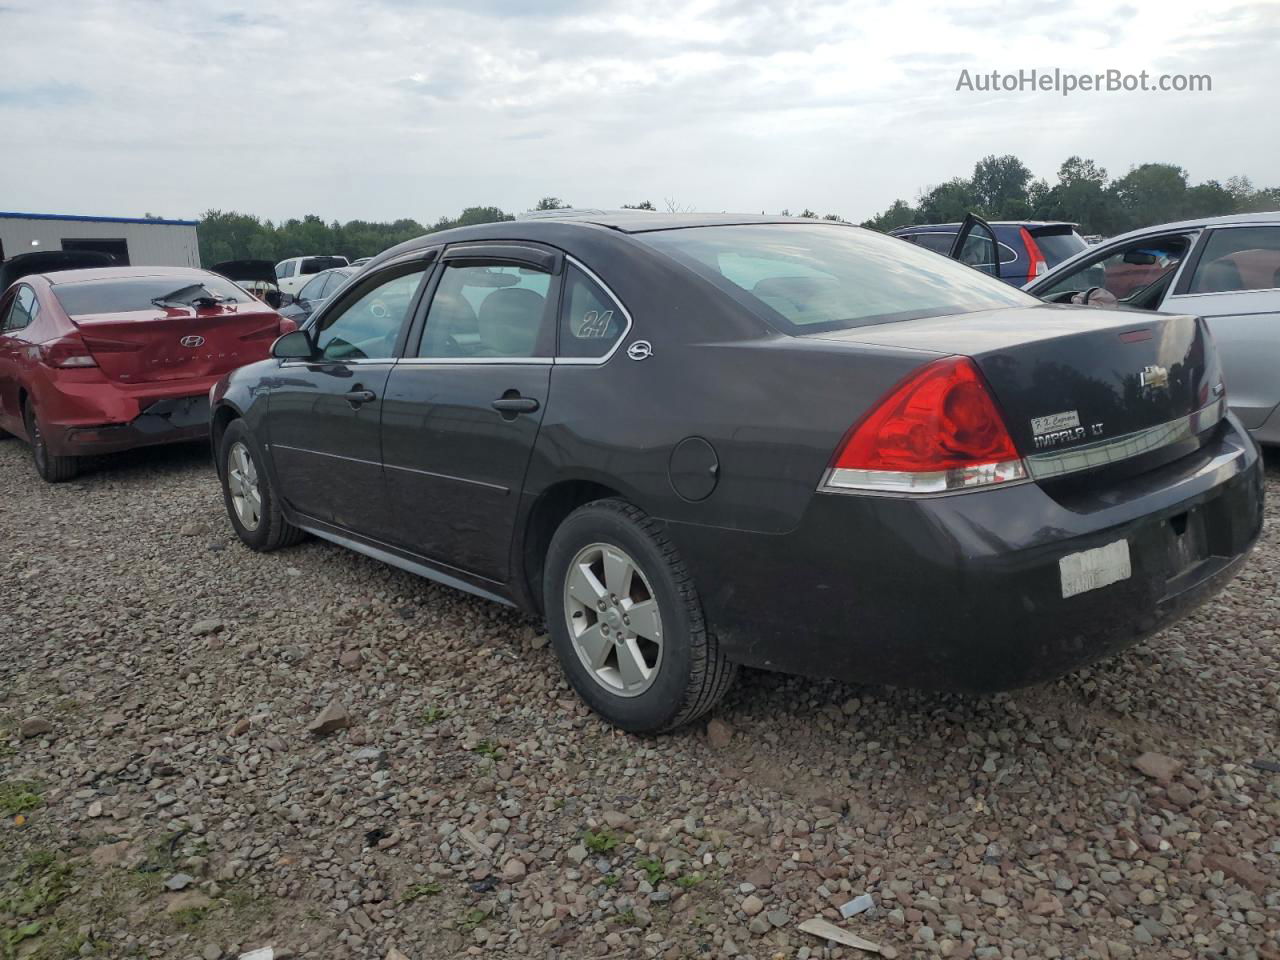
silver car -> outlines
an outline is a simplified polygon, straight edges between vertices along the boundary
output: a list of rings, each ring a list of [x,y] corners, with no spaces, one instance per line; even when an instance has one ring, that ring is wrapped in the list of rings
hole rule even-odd
[[[1029,292],[1051,302],[1089,302],[1133,309],[1197,315],[1207,320],[1222,359],[1230,407],[1260,443],[1280,445],[1280,213],[1273,212],[1200,219],[1154,226],[1124,234],[1088,248],[1023,287]]]

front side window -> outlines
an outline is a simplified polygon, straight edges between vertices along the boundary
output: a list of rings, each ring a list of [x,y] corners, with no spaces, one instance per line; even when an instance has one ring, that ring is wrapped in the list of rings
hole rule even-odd
[[[292,275],[295,264],[294,261],[286,261],[277,265],[276,270],[276,275],[278,279],[284,279]]]
[[[551,278],[547,272],[516,264],[466,265],[447,264],[429,308],[419,357],[445,359],[476,358],[529,358],[545,355],[541,344]]]
[[[391,277],[373,278],[355,299],[337,305],[335,309],[323,314],[318,321],[314,333],[316,347],[324,359],[338,361],[368,359],[389,359],[394,357],[397,338],[411,306],[426,269],[422,264]]]
[[[347,279],[349,275],[339,270],[335,270],[327,274],[326,281],[321,295],[326,298],[333,296]]]
[[[577,267],[568,265],[564,298],[561,306],[558,339],[558,355],[567,358],[599,358],[608,353],[621,337],[626,326],[626,318],[621,308],[600,286]]]
[[[1061,299],[1065,294],[1079,292],[1097,287],[1105,289],[1119,301],[1131,298],[1175,272],[1190,248],[1190,237],[1184,234],[1134,241],[1110,250],[1078,266],[1046,288],[1037,290],[1038,295],[1046,299]]]
[[[1280,288],[1280,227],[1239,227],[1214,230],[1209,236],[1189,288],[1189,293],[1211,293]]]
[[[678,229],[636,234],[637,239],[673,257],[781,331],[794,334],[815,333],[902,320],[1038,304],[1038,300],[996,279],[883,234],[849,226],[817,224],[756,224]]]
[[[3,323],[3,331],[10,332],[25,329],[37,317],[39,310],[39,305],[33,290],[27,286],[20,286],[8,314]]]

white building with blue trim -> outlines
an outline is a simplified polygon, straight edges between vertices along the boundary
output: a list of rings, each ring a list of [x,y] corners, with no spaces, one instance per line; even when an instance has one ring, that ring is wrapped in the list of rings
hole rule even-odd
[[[112,254],[121,265],[162,266],[201,266],[196,232],[198,221],[151,218],[133,218],[9,212],[0,212],[0,261],[24,253],[46,250],[92,250]]]

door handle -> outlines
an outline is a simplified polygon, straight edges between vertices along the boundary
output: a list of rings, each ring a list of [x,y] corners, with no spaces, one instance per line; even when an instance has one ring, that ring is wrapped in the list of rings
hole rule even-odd
[[[530,413],[538,410],[540,405],[537,399],[529,397],[511,396],[506,396],[492,401],[492,407],[505,415],[506,414]]]
[[[373,391],[365,389],[354,389],[343,396],[354,409],[365,403],[376,400],[376,395]]]

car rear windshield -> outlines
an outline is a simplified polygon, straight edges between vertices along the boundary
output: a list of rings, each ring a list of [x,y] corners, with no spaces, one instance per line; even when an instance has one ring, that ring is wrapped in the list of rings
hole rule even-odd
[[[1079,252],[1087,247],[1087,242],[1077,233],[1070,229],[1059,232],[1037,232],[1033,231],[1032,235],[1035,242],[1045,256],[1048,267],[1053,267]]]
[[[135,277],[54,284],[52,289],[63,309],[69,316],[142,311],[154,311],[157,307],[153,301],[183,291],[183,299],[190,300],[189,288],[198,282],[211,295],[226,302],[251,303],[253,298],[230,281],[219,276],[189,276]]]
[[[888,236],[868,230],[833,224],[756,224],[678,229],[638,234],[639,239],[678,260],[783,332],[794,334],[815,333],[897,321],[1035,304],[1039,301],[977,270]]]
[[[311,275],[326,270],[349,265],[345,258],[333,256],[319,256],[315,257],[304,258],[301,262],[299,271],[300,275]]]

